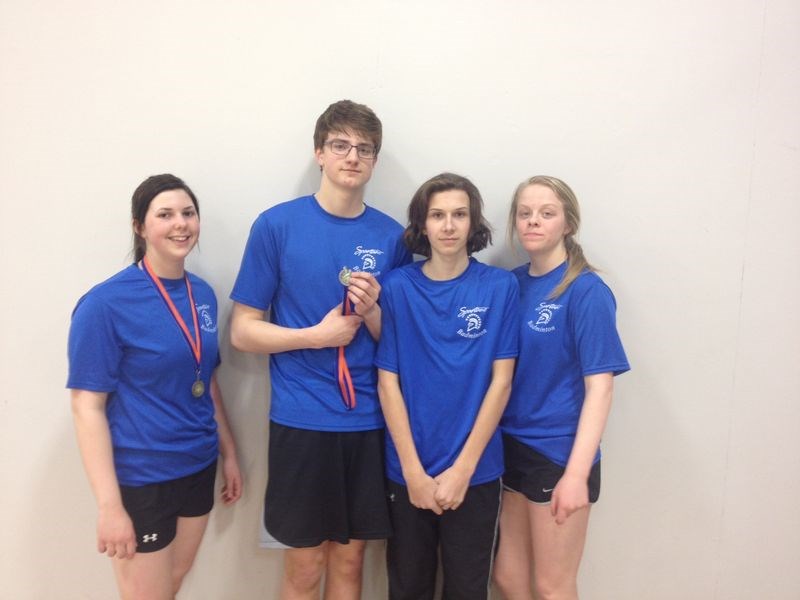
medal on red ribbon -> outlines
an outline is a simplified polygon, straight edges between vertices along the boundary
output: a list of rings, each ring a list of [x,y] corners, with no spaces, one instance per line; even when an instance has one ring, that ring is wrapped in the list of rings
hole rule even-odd
[[[194,338],[190,333],[187,325],[182,316],[176,307],[160,279],[154,272],[146,256],[142,260],[143,269],[170,313],[180,328],[184,337],[188,343],[196,364],[195,380],[191,387],[191,393],[194,398],[201,398],[205,392],[205,385],[201,378],[201,368],[202,344],[196,308],[188,275],[184,274],[184,279],[187,289],[194,330]]]
[[[353,410],[356,406],[356,397],[351,375],[346,361],[345,352],[345,346],[339,346],[337,352],[337,377],[338,383],[344,404],[348,411]],[[348,298],[348,287],[350,283],[351,270],[344,266],[339,273],[339,282],[344,286],[344,290],[342,306],[342,315],[348,315],[352,314],[351,304]]]

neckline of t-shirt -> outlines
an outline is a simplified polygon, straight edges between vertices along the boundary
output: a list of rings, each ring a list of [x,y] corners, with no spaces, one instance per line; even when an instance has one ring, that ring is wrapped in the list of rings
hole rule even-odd
[[[567,267],[567,261],[565,260],[557,266],[552,269],[546,273],[539,275],[532,275],[530,272],[530,263],[525,264],[525,275],[529,278],[533,280],[543,280],[547,278],[551,277],[555,274],[563,274]]]
[[[473,268],[474,265],[479,263],[473,256],[468,256],[468,266],[459,275],[451,279],[441,280],[432,279],[425,274],[422,267],[428,259],[413,263],[417,268],[418,276],[424,281],[432,285],[440,286],[454,283],[466,278]]]
[[[172,289],[180,289],[181,287],[185,287],[184,281],[184,277],[176,278],[169,278],[159,277],[160,282],[161,281],[165,288]],[[149,281],[146,274],[142,268],[139,263],[132,263],[131,268],[135,269],[140,272],[142,277]],[[189,277],[189,272],[185,270],[185,275]]]
[[[364,210],[359,215],[352,217],[343,217],[327,212],[320,204],[315,194],[312,194],[307,197],[309,199],[310,203],[319,214],[329,221],[340,224],[355,224],[365,217],[370,209],[369,205],[365,202],[363,202]]]

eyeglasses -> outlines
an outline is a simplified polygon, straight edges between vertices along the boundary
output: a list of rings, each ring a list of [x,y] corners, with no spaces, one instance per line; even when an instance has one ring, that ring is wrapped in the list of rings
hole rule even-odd
[[[336,139],[326,142],[322,145],[328,145],[333,153],[340,156],[345,156],[349,154],[352,148],[355,148],[359,158],[364,159],[374,159],[378,153],[374,145],[364,144],[354,145],[344,140]]]

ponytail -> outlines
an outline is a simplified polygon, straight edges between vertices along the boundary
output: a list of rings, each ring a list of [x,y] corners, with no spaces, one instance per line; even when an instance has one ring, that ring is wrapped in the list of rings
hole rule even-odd
[[[567,289],[579,275],[585,271],[594,271],[596,270],[587,260],[579,243],[574,239],[574,235],[571,233],[565,237],[564,241],[567,252],[567,269],[562,279],[549,295],[547,300],[554,300],[564,293]]]

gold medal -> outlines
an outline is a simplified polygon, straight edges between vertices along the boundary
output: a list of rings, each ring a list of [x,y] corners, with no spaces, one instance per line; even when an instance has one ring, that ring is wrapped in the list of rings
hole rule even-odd
[[[342,285],[346,287],[350,285],[351,270],[344,266],[338,274],[339,281]]]
[[[201,398],[204,394],[205,390],[205,386],[202,380],[198,379],[193,384],[191,389],[192,395],[196,398]]]

